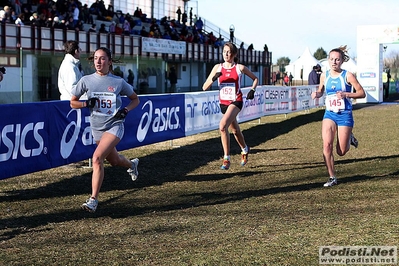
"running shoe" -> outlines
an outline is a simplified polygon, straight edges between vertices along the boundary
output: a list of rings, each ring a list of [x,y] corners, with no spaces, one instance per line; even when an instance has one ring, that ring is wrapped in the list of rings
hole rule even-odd
[[[353,133],[352,133],[350,137],[350,144],[354,146],[356,149],[358,146],[358,141],[355,137]]]
[[[222,170],[228,170],[230,166],[230,161],[229,160],[225,160],[224,158],[223,163],[223,165],[221,167]]]
[[[86,202],[81,205],[82,209],[87,211],[93,213],[96,211],[98,204],[98,200],[95,199],[91,197],[90,198],[86,200]]]
[[[241,166],[245,166],[247,164],[248,160],[248,156],[250,149],[248,146],[248,151],[246,153],[242,152],[241,153],[241,158],[242,156],[241,162]]]
[[[139,172],[138,174],[138,168],[139,160],[140,159],[136,158],[132,160],[131,159],[132,164],[131,169],[130,167],[127,171],[131,177],[132,181],[133,181],[137,180],[138,176]]]
[[[328,183],[327,181],[324,185],[324,187],[330,187],[336,185],[337,185],[337,178],[335,177],[330,177],[328,181]]]

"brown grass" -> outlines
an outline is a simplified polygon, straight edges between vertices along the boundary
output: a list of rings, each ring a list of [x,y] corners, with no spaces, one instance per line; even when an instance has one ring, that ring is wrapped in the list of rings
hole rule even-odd
[[[248,144],[252,147],[248,165],[241,168],[238,146],[232,138],[232,165],[229,171],[219,170],[222,152],[219,136],[216,131],[138,148],[122,152],[130,158],[140,157],[139,178],[136,182],[130,181],[125,169],[107,166],[98,209],[94,214],[83,212],[80,207],[90,193],[91,169],[76,164],[0,181],[0,265],[245,265],[318,265],[318,247],[325,245],[396,245],[399,241],[398,175],[399,140],[398,135],[399,105],[356,105],[354,131],[360,143],[358,149],[353,149],[344,157],[336,157],[336,167],[340,185],[327,189],[322,186],[328,175],[322,159],[321,124],[323,109],[315,109],[308,113],[296,113],[285,116],[270,116],[241,125]]]

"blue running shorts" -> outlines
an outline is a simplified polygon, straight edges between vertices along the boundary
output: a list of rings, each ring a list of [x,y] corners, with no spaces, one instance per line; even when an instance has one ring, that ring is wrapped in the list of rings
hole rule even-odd
[[[353,129],[354,123],[353,115],[352,111],[343,111],[336,113],[335,112],[326,110],[324,115],[323,120],[325,119],[329,119],[333,121],[334,121],[337,126],[345,126],[352,127]]]

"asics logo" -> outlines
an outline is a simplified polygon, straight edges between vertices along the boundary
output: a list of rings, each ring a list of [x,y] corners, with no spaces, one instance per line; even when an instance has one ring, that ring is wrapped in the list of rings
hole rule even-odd
[[[174,130],[179,128],[180,124],[179,114],[180,108],[179,106],[173,107],[153,108],[153,102],[150,100],[143,105],[142,110],[148,108],[148,110],[144,112],[141,118],[138,126],[137,135],[137,139],[139,142],[143,142],[147,135],[151,126],[152,132],[157,133],[169,130]]]
[[[80,109],[71,109],[68,113],[66,117],[72,116],[72,113],[76,112],[76,121],[70,120],[72,121],[68,124],[63,133],[60,144],[60,152],[63,159],[67,159],[71,154],[79,137],[79,133],[82,127],[82,113]],[[83,145],[87,146],[89,145],[96,144],[92,136],[91,131],[90,125],[85,127],[81,138]],[[89,125],[89,117],[85,117],[85,123]]]
[[[15,124],[5,125],[1,131],[0,142],[0,146],[3,144],[7,149],[7,151],[0,154],[0,162],[6,161],[10,159],[17,159],[19,154],[20,155],[25,158],[30,157],[39,156],[42,152],[47,153],[47,148],[44,148],[44,142],[43,138],[39,132],[44,129],[44,122],[38,122],[36,123],[29,123],[23,126],[22,124]],[[31,137],[33,137],[34,142],[31,142]],[[30,138],[28,143],[27,138]],[[29,146],[30,148],[26,147]]]

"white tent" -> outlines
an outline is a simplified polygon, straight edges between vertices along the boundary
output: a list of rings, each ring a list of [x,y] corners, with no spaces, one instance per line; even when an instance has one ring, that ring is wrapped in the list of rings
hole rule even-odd
[[[315,65],[319,64],[319,62],[311,53],[308,47],[307,47],[301,56],[296,60],[285,67],[286,73],[289,75],[291,72],[294,77],[293,80],[301,80],[301,70],[303,74],[302,80],[308,80],[308,76],[309,74],[312,70]]]
[[[348,62],[344,62],[341,67],[341,68],[351,72],[355,74],[357,73],[357,63],[351,57]],[[329,65],[327,57],[326,59],[324,59],[320,60],[320,64],[322,67],[322,71],[324,72],[330,68]]]

